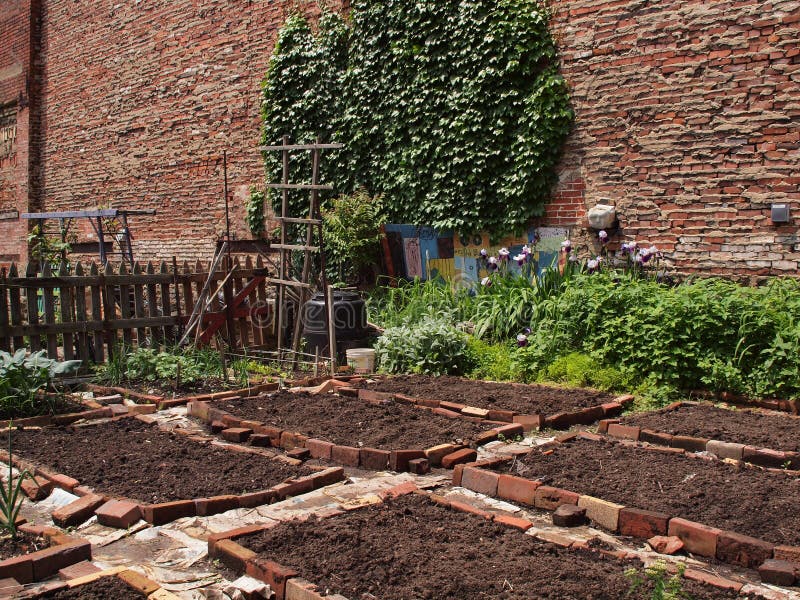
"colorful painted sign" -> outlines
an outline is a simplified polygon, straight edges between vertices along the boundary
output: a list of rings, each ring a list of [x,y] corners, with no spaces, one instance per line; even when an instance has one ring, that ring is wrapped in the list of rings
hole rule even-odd
[[[478,281],[487,275],[480,257],[480,249],[485,249],[489,255],[496,255],[502,247],[507,248],[512,256],[521,253],[523,245],[531,247],[534,264],[534,272],[538,273],[554,264],[558,260],[561,243],[568,234],[567,229],[547,227],[532,228],[523,236],[505,238],[492,245],[488,235],[455,236],[448,232],[438,233],[430,227],[394,224],[386,226],[387,237],[396,273],[409,278],[419,277],[424,280],[439,278],[455,282],[471,282]],[[514,271],[521,270],[514,261],[510,261],[509,270]]]

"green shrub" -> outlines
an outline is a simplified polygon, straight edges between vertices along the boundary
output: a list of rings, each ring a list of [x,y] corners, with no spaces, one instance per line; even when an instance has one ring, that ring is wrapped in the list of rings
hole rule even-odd
[[[700,279],[670,287],[635,274],[608,272],[591,274],[576,272],[567,277],[544,277],[528,283],[524,278],[501,278],[489,288],[457,289],[435,282],[414,282],[374,293],[369,303],[372,318],[389,326],[419,322],[421,318],[434,317],[455,323],[472,322],[476,337],[496,343],[510,343],[526,325],[532,329],[527,346],[511,351],[513,373],[527,382],[546,377],[567,381],[592,380],[595,386],[608,389],[641,387],[649,403],[662,404],[683,390],[704,389],[733,391],[760,397],[800,397],[800,281],[779,278],[762,287],[748,287],[720,279]],[[586,358],[568,357],[574,353],[591,357],[598,370],[584,369]],[[546,369],[560,357],[565,357],[547,374]]]
[[[155,382],[160,380],[173,381],[177,379],[180,372],[180,382],[188,384],[208,378],[226,378],[221,357],[217,351],[210,348],[198,348],[192,347],[159,352],[149,348],[139,348],[132,350],[120,347],[115,352],[109,362],[96,368],[95,380],[103,384],[115,385],[132,380],[138,381]]]
[[[427,317],[412,325],[402,325],[386,329],[375,345],[377,362],[380,370],[389,373],[414,373],[435,375],[464,373],[468,364],[466,335],[445,321]]]
[[[503,343],[491,344],[472,336],[467,336],[467,354],[469,367],[468,376],[472,378],[496,381],[504,381],[515,380],[517,376],[512,366],[511,354],[512,350],[510,343]]]
[[[381,263],[381,243],[382,235],[380,229],[384,222],[381,199],[371,197],[363,190],[359,190],[351,195],[342,196],[332,201],[329,208],[323,211],[323,232],[329,280],[350,283],[357,283],[365,270],[371,271],[374,266]]]
[[[574,352],[558,358],[554,361],[541,372],[539,377],[540,381],[552,381],[567,384],[578,387],[589,387],[607,391],[629,391],[630,377],[614,367],[602,366],[590,355]]]

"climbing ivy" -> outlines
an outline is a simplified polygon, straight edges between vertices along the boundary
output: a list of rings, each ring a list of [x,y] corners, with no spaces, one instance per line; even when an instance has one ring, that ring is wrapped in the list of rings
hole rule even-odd
[[[498,234],[521,228],[534,216],[541,215],[555,177],[555,167],[573,120],[567,86],[558,72],[557,50],[548,29],[548,11],[536,0],[388,1],[354,0],[348,22],[333,14],[323,15],[316,33],[303,17],[292,16],[281,31],[263,88],[264,142],[275,143],[285,133],[297,141],[310,141],[317,136],[346,144],[344,151],[328,153],[322,165],[322,178],[344,194],[360,187],[383,198],[389,219],[467,232],[488,230]],[[297,156],[290,175],[308,180],[310,169],[307,156]],[[278,152],[265,155],[269,178],[279,180],[281,169]],[[299,194],[291,198],[293,211],[308,212]]]

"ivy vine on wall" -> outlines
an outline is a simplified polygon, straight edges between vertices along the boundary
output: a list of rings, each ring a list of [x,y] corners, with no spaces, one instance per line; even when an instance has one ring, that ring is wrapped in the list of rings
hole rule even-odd
[[[543,3],[532,0],[463,0],[455,3],[436,0],[353,1],[348,19],[327,12],[314,30],[302,16],[291,16],[281,30],[263,86],[263,142],[273,144],[287,134],[295,141],[309,141],[320,135],[324,141],[344,142],[344,150],[325,153],[321,167],[322,179],[344,194],[363,186],[372,195],[382,195],[389,220],[465,232],[488,231],[498,234],[521,229],[532,217],[541,215],[555,179],[561,148],[573,122],[567,85],[559,73],[557,51],[548,29],[548,12]],[[291,159],[291,181],[309,181],[310,157],[299,153]],[[279,153],[265,153],[268,178],[280,181],[281,167]],[[294,214],[307,213],[307,197],[294,193],[290,199]]]

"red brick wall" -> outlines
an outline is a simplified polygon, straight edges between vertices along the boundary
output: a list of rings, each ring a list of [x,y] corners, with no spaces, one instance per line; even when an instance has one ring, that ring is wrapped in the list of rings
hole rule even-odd
[[[622,238],[657,243],[680,270],[751,275],[796,274],[800,255],[797,226],[800,209],[800,100],[800,2],[740,0],[705,2],[697,0],[555,0],[553,24],[563,57],[563,70],[572,88],[577,121],[562,162],[560,182],[542,224],[581,226],[587,207],[608,202],[618,205]],[[146,258],[207,258],[224,226],[221,155],[228,150],[233,232],[246,237],[242,206],[250,185],[263,181],[259,152],[259,87],[280,25],[290,5],[316,12],[316,2],[309,0],[150,0],[136,3],[107,0],[49,0],[44,3],[40,61],[29,57],[39,51],[29,43],[38,0],[6,0],[0,12],[0,104],[41,84],[42,104],[20,109],[16,163],[0,165],[1,202],[51,210],[91,208],[101,205],[158,209],[157,217],[137,217],[132,222],[138,256]],[[19,253],[24,225],[0,221],[0,255]],[[794,220],[789,226],[774,226],[769,219],[770,202],[789,202]]]
[[[712,2],[697,0],[555,0],[553,21],[563,60],[563,71],[571,86],[577,121],[563,160],[559,199],[571,198],[583,182],[586,207],[599,203],[615,203],[620,217],[622,239],[637,239],[657,244],[667,252],[679,270],[747,275],[798,274],[800,197],[800,2],[740,0]],[[792,224],[775,226],[769,218],[771,202],[790,203]],[[557,223],[563,224],[564,210],[556,212]],[[582,206],[572,218],[581,221]]]
[[[244,225],[243,203],[252,184],[263,184],[263,163],[257,148],[259,141],[259,90],[278,30],[291,6],[317,13],[315,0],[149,0],[145,2],[120,2],[116,0],[47,0],[44,18],[44,93],[46,112],[42,183],[47,210],[90,209],[102,204],[118,208],[155,208],[159,213],[154,217],[133,217],[131,223],[137,255],[142,258],[208,258],[214,251],[214,241],[225,229],[222,154],[227,149],[232,231],[241,237],[250,237]],[[89,235],[88,223],[84,223],[81,240]]]
[[[10,155],[0,151],[0,264],[5,265],[12,261],[25,260],[26,226],[17,219],[8,217],[13,211],[24,212],[29,207],[28,160],[30,114],[27,82],[31,74],[31,21],[33,14],[30,0],[5,0],[0,7],[0,111],[14,115],[16,122],[16,139]]]

